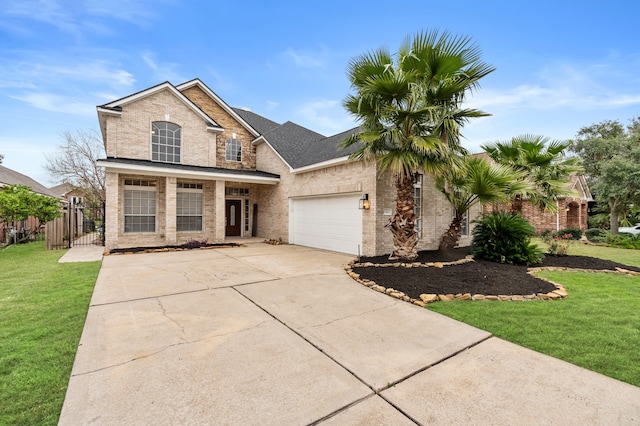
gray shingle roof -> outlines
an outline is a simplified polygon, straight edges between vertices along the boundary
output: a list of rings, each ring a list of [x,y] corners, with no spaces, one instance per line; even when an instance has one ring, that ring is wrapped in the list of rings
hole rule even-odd
[[[55,198],[60,198],[59,196],[33,179],[25,175],[8,168],[0,165],[0,185],[12,185],[17,184],[29,186],[33,192],[48,196]]]
[[[350,155],[358,149],[358,145],[353,145],[346,149],[340,149],[340,145],[345,138],[360,131],[359,127],[328,137],[289,121],[281,125],[253,112],[238,108],[233,108],[235,112],[264,137],[268,142],[289,165],[294,169]]]
[[[280,125],[280,124],[259,115],[245,109],[239,108],[232,108],[238,115],[259,133],[263,134],[276,127]]]

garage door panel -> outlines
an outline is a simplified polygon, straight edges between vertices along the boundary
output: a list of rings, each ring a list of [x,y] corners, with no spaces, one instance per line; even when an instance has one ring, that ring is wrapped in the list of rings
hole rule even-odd
[[[295,244],[343,252],[357,255],[362,239],[362,211],[358,209],[359,195],[350,195],[348,196],[339,196],[297,199],[290,199],[290,242]]]

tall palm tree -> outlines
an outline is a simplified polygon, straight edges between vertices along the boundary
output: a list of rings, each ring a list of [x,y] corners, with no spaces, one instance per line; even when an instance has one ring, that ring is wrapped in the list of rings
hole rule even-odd
[[[351,155],[352,159],[377,161],[380,174],[389,169],[394,175],[397,195],[396,210],[388,225],[393,235],[394,248],[390,258],[409,260],[417,258],[413,188],[418,170],[433,174],[447,168],[453,154],[465,153],[460,144],[460,127],[470,119],[489,115],[479,110],[460,108],[466,93],[478,88],[478,81],[495,69],[480,61],[480,50],[466,37],[451,36],[448,32],[427,31],[405,39],[398,53],[393,55],[384,47],[351,59],[348,68],[348,74],[354,93],[347,96],[342,104],[359,122],[361,131],[343,141],[343,148],[358,143],[359,149]]]
[[[479,156],[467,156],[461,158],[457,167],[452,167],[435,177],[436,188],[443,193],[454,209],[454,215],[448,229],[443,235],[439,247],[440,251],[454,248],[459,240],[462,222],[465,212],[477,203],[483,204],[493,202],[507,201],[515,194],[523,194],[533,189],[526,179],[526,173],[518,171],[507,165],[492,163],[486,159]]]
[[[573,195],[573,190],[566,188],[572,174],[581,170],[576,157],[566,157],[565,152],[570,145],[569,141],[552,140],[543,136],[526,134],[515,137],[508,141],[498,142],[482,146],[483,150],[497,163],[507,165],[526,173],[534,188],[526,194],[517,194],[512,198],[511,212],[521,214],[523,205],[523,199],[527,199],[544,210],[557,211],[557,199],[562,196]]]

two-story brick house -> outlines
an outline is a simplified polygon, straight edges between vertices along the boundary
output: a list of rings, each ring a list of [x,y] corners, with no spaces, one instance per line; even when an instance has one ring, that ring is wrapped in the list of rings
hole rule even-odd
[[[230,107],[202,82],[196,79],[176,86],[166,82],[97,107],[99,121],[107,157],[99,162],[106,169],[106,224],[105,237],[107,249],[181,244],[191,239],[217,242],[244,237],[279,238],[290,243],[356,254],[377,255],[392,252],[391,232],[385,227],[395,206],[395,188],[390,173],[378,175],[376,164],[349,160],[348,156],[354,148],[340,150],[339,143],[357,128],[328,138],[291,122],[280,124],[246,110]],[[424,175],[417,182],[415,192],[420,229],[419,249],[435,249],[452,216],[451,206],[435,188],[430,177]],[[468,244],[470,239],[464,235],[460,244]],[[480,211],[479,207],[470,212],[472,217]]]

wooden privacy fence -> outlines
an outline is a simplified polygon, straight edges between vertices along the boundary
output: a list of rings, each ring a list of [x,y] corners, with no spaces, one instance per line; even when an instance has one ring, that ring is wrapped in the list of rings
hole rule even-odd
[[[74,246],[97,245],[104,245],[104,205],[101,209],[89,210],[80,205],[71,205],[64,208],[62,216],[46,224],[45,234],[46,248],[50,250],[70,248]]]

